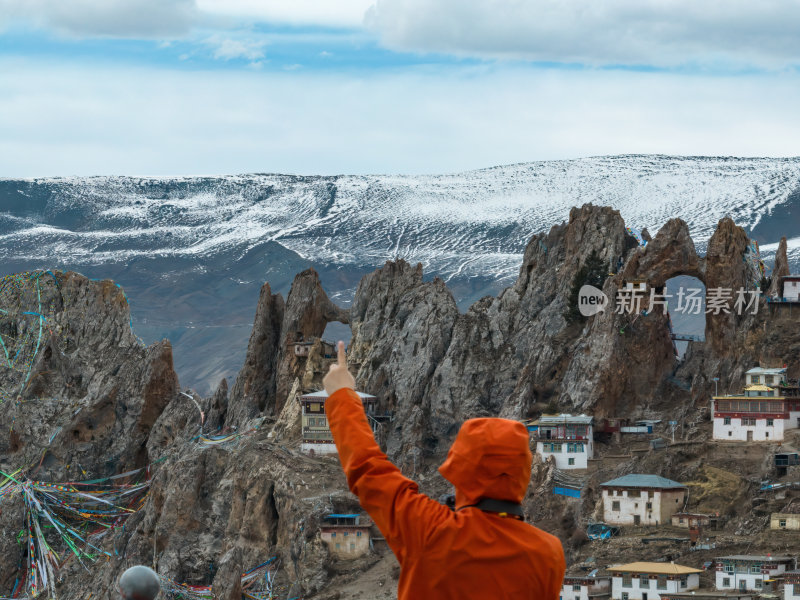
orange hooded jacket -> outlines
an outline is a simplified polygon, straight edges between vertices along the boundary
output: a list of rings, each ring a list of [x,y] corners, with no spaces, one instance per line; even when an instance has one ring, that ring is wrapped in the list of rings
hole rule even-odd
[[[555,600],[559,597],[565,570],[564,550],[557,538],[513,517],[505,517],[469,506],[485,498],[521,503],[528,486],[532,458],[527,431],[521,423],[503,419],[475,418],[464,423],[440,471],[456,488],[456,512],[418,492],[417,484],[404,476],[379,449],[366,418],[361,400],[351,389],[343,388],[333,393],[326,401],[325,409],[349,487],[381,531],[401,565],[398,593],[399,600],[491,599],[496,600]]]

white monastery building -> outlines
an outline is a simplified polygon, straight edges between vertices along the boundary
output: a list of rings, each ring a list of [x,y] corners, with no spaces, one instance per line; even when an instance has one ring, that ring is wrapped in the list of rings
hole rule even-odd
[[[699,589],[699,575],[701,570],[671,563],[635,562],[612,567],[608,569],[612,574],[612,589],[611,598],[615,600],[660,600],[662,594],[688,592]]]

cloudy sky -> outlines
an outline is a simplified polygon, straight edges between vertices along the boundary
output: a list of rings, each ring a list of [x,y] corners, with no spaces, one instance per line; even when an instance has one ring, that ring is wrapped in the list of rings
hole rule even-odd
[[[0,177],[111,174],[156,175],[282,172],[306,174],[451,172],[524,161],[628,153],[759,156],[800,156],[800,0],[302,0],[0,0]]]

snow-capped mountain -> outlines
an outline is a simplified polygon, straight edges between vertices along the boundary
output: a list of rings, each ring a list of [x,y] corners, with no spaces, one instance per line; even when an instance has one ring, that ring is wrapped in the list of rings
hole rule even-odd
[[[618,208],[628,225],[655,233],[669,218],[680,217],[688,223],[701,253],[718,220],[729,214],[759,242],[768,261],[781,235],[790,238],[790,260],[800,265],[800,159],[755,159],[642,156],[621,156],[519,164],[450,175],[414,176],[298,176],[261,174],[221,177],[109,177],[0,180],[0,274],[45,266],[75,269],[94,277],[112,277],[124,286],[131,301],[136,329],[147,341],[166,336],[172,338],[182,383],[207,390],[222,376],[230,376],[241,363],[259,287],[267,279],[275,290],[286,292],[295,272],[312,265],[319,270],[329,294],[345,304],[361,276],[394,256],[423,263],[427,275],[444,277],[464,306],[483,295],[497,292],[516,277],[522,252],[530,236],[566,219],[571,207],[589,202]]]

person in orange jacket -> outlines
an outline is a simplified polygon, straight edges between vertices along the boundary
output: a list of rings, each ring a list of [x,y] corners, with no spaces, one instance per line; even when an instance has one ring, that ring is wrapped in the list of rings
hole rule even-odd
[[[401,571],[398,587],[398,600],[463,600],[467,599],[518,600],[555,600],[559,597],[565,571],[563,547],[557,538],[524,522],[520,505],[529,484],[532,459],[527,431],[521,423],[500,418],[478,418],[464,422],[439,472],[455,486],[455,511],[419,492],[417,484],[404,476],[379,448],[368,423],[361,400],[354,391],[355,382],[347,367],[343,341],[338,343],[338,359],[322,382],[329,396],[324,407],[349,487],[380,530],[400,563]]]

